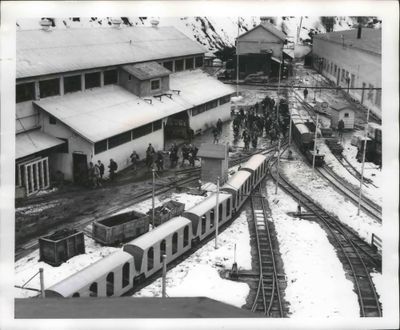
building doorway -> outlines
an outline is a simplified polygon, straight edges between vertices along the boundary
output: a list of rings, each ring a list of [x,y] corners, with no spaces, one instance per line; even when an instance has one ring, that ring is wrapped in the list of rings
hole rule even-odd
[[[185,111],[180,112],[169,117],[168,118],[164,130],[164,140],[187,139],[190,130],[188,113],[185,109]]]
[[[80,184],[85,184],[87,180],[87,173],[88,169],[87,160],[87,155],[85,154],[77,153],[73,153],[73,178],[75,183]]]

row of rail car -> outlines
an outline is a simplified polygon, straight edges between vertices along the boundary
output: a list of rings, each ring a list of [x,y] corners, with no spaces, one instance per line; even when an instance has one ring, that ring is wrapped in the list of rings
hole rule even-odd
[[[134,288],[137,284],[162,269],[164,254],[168,263],[172,262],[208,236],[215,232],[215,225],[220,226],[231,220],[241,207],[255,186],[259,184],[267,172],[268,168],[268,159],[262,155],[254,155],[223,185],[218,196],[218,205],[215,192],[200,203],[185,211],[181,216],[173,218],[159,226],[124,245],[122,249],[90,265],[49,288],[45,292],[47,297],[101,297],[120,296]],[[218,206],[218,219],[216,218]]]
[[[292,137],[298,146],[300,150],[304,153],[309,162],[312,163],[314,156],[314,141],[316,126],[312,118],[299,113],[297,109],[293,108],[291,111],[292,121]],[[316,150],[315,155],[315,166],[324,166],[324,155],[319,153],[319,150]],[[316,131],[318,135],[321,135],[321,132]]]

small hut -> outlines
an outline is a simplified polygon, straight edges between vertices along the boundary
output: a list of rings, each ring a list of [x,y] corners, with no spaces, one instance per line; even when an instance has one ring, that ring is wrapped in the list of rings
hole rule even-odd
[[[346,103],[337,102],[330,104],[331,126],[332,128],[337,129],[338,127],[338,122],[343,119],[344,125],[344,129],[348,129],[350,130],[354,129],[355,113],[355,112],[351,107],[350,105]]]
[[[202,182],[211,182],[215,183],[218,177],[220,177],[220,184],[224,183],[227,179],[228,163],[228,146],[223,144],[219,144],[203,143],[200,147],[198,154],[199,157],[201,157],[201,178]]]

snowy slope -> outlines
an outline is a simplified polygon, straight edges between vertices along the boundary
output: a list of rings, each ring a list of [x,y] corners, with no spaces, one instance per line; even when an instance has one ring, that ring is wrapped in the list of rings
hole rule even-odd
[[[211,51],[215,51],[228,46],[234,46],[234,41],[238,34],[238,26],[240,35],[251,29],[260,23],[260,17],[214,17],[159,17],[155,18],[149,17],[121,17],[123,26],[150,26],[151,19],[158,19],[160,26],[174,26],[183,33],[192,39],[200,43]],[[297,36],[298,28],[301,22],[299,41],[310,39],[312,33],[323,33],[327,31],[327,27],[334,31],[351,29],[358,20],[354,17],[333,17],[329,18],[315,17],[291,17],[267,17],[268,20],[285,33],[294,41]],[[74,18],[50,18],[53,28],[111,27],[111,17],[102,18],[96,17]],[[39,22],[40,18],[36,19],[21,19],[17,21],[17,29],[21,30],[34,29],[40,29]],[[363,22],[364,26],[380,27],[380,20],[372,17],[364,17]]]

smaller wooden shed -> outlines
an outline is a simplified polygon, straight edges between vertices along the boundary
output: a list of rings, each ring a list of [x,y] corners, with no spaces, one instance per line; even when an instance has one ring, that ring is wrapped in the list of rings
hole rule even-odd
[[[331,125],[332,128],[337,129],[338,127],[338,122],[342,119],[344,123],[344,129],[350,129],[350,130],[354,129],[355,113],[355,112],[351,107],[349,104],[340,102],[335,102],[330,105]]]
[[[222,184],[227,180],[228,166],[228,146],[223,144],[219,144],[203,143],[200,147],[198,154],[199,157],[201,157],[201,178],[202,182],[211,182],[216,183],[218,176],[220,179],[220,184]]]

